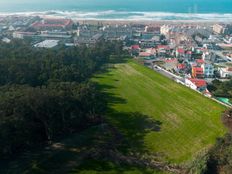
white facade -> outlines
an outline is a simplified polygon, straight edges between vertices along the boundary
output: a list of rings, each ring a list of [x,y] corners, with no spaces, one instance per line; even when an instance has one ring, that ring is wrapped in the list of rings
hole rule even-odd
[[[226,27],[222,25],[218,24],[214,24],[216,25],[213,25],[213,31],[218,34],[225,34],[226,30]]]
[[[223,78],[225,78],[232,77],[232,69],[227,67],[225,68],[219,68],[220,77]]]
[[[11,41],[11,40],[5,37],[5,38],[2,39],[2,41],[6,43],[10,43]]]
[[[12,33],[13,38],[22,39],[24,38],[24,34],[23,34],[19,32],[13,32],[13,35]]]
[[[189,87],[194,90],[197,90],[197,87],[193,82],[186,78],[185,81],[185,85]]]
[[[232,37],[230,37],[228,38],[223,40],[228,44],[232,44]]]
[[[52,48],[58,45],[59,41],[60,40],[45,40],[42,42],[38,43],[34,45],[34,47],[45,48]]]
[[[167,25],[164,25],[160,27],[160,33],[164,35],[167,35],[170,31],[171,28]]]
[[[205,60],[210,60],[210,56],[209,52],[203,52],[202,59]]]

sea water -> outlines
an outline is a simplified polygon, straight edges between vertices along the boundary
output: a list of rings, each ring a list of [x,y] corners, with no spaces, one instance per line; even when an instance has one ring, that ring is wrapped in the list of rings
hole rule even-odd
[[[117,20],[225,20],[229,21],[232,20],[232,0],[0,0],[0,14],[10,14],[15,13],[28,14],[35,13],[48,15],[69,17],[79,19],[94,19]]]

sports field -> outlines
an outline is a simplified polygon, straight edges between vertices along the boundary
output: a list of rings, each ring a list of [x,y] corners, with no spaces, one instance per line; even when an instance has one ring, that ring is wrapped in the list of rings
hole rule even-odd
[[[106,72],[96,76],[95,81],[98,82],[101,88],[108,96],[109,108],[108,117],[113,124],[119,129],[126,140],[125,148],[131,149],[135,149],[142,152],[148,151],[158,155],[160,160],[173,163],[183,163],[193,159],[195,155],[214,144],[217,137],[224,135],[225,129],[222,124],[220,118],[221,113],[226,109],[223,106],[193,91],[188,88],[176,83],[169,79],[133,61],[130,61],[126,63],[116,64]]]

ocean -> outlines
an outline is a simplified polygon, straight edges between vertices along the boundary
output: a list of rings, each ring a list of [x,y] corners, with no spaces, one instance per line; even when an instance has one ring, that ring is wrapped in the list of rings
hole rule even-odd
[[[16,14],[29,15],[35,14],[59,17],[64,17],[85,20],[93,20],[97,19],[104,20],[207,20],[216,21],[214,20],[232,22],[232,0],[0,0],[0,15]]]

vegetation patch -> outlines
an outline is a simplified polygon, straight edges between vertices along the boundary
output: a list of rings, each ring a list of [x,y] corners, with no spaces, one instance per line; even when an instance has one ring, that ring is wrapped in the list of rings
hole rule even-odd
[[[122,134],[123,138],[123,142],[120,148],[125,154],[137,152],[143,154],[153,154],[158,160],[171,163],[182,164],[193,159],[196,154],[206,148],[206,149],[215,143],[216,138],[222,136],[226,132],[220,117],[225,108],[219,104],[206,98],[199,94],[166,78],[155,72],[132,61],[128,61],[130,62],[117,64],[107,72],[96,76],[94,81],[99,83],[99,88],[106,94],[109,106],[107,118]]]

